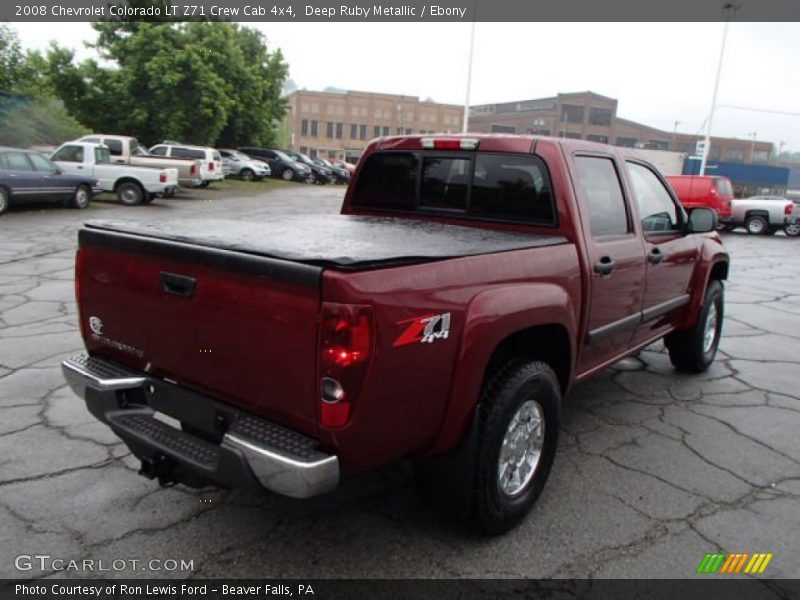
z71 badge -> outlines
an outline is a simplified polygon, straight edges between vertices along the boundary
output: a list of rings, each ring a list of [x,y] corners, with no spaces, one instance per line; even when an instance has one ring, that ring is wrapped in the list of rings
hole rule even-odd
[[[415,343],[432,343],[437,340],[442,339],[447,339],[449,335],[451,314],[449,312],[437,315],[429,314],[414,318],[401,321],[396,324],[400,325],[409,324],[401,335],[395,341],[392,347],[398,347]]]

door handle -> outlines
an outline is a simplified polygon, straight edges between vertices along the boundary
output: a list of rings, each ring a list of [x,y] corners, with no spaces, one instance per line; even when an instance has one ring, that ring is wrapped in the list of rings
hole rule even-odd
[[[661,262],[665,258],[665,254],[661,251],[659,247],[653,247],[650,251],[648,255],[648,259],[651,264],[657,264]]]
[[[197,282],[195,278],[168,272],[160,272],[160,278],[162,290],[167,293],[179,296],[190,298],[194,296]]]
[[[603,276],[607,276],[611,274],[614,269],[616,264],[614,260],[610,256],[606,255],[600,258],[599,261],[594,264],[594,271],[599,274]]]
[[[76,168],[78,169],[82,169],[80,170],[84,169],[83,165],[77,165]]]

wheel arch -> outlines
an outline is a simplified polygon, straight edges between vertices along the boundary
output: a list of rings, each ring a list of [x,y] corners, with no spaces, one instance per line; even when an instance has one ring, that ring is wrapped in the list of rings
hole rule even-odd
[[[114,184],[113,191],[116,192],[120,186],[126,183],[132,183],[140,187],[144,192],[145,189],[141,182],[137,179],[131,176],[124,176],[116,180]]]

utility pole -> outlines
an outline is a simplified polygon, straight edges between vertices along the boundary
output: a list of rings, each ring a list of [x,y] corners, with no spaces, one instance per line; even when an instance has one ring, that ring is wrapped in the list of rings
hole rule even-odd
[[[471,24],[470,42],[468,63],[466,89],[463,117],[462,132],[466,134],[468,130],[469,114],[469,109],[471,90],[471,86],[475,32],[476,21],[474,19]]]
[[[750,163],[754,163],[755,144],[756,142],[757,132],[752,132],[748,135],[753,138],[752,139],[751,146]]]
[[[706,127],[704,145],[699,174],[704,176],[708,157],[710,150],[710,140],[720,78],[723,61],[729,23],[737,11],[741,6],[741,4],[726,3],[723,7],[724,21],[723,34],[712,99],[711,107]]]
[[[676,146],[677,128],[678,126],[681,122],[677,120],[675,121],[674,122],[674,126],[672,140],[672,151],[676,150]]]

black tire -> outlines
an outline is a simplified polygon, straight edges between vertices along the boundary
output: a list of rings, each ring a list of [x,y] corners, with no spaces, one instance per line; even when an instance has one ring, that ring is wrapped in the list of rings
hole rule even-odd
[[[800,235],[800,223],[795,223],[793,224],[787,224],[784,228],[784,232],[787,236],[791,237],[795,237]]]
[[[242,180],[250,182],[255,180],[255,174],[251,169],[247,168],[240,170],[240,176]]]
[[[286,181],[290,181],[294,180],[295,176],[295,172],[292,169],[287,167],[282,171],[281,175],[282,179]]]
[[[198,186],[198,187],[203,188],[205,188],[209,186],[211,182],[212,181],[207,180],[203,180]]]
[[[707,287],[702,308],[696,325],[690,329],[671,333],[665,339],[665,344],[668,350],[671,362],[677,370],[692,373],[700,373],[706,371],[713,362],[718,348],[724,317],[724,291],[722,283],[717,280],[711,280]],[[713,306],[716,315],[713,336],[709,347],[707,344],[706,333],[706,326]]]
[[[90,188],[85,185],[78,185],[70,202],[70,206],[77,209],[84,209],[88,207],[90,203],[92,195]]]
[[[8,190],[4,187],[0,187],[0,214],[5,213],[8,209],[10,205],[10,194]]]
[[[769,224],[766,218],[761,215],[750,215],[745,222],[745,227],[748,233],[752,235],[765,235],[769,229]]]
[[[138,183],[127,181],[119,185],[116,191],[119,201],[126,206],[133,206],[142,204],[145,198],[145,192],[141,186]]]
[[[543,490],[555,456],[558,437],[561,393],[558,379],[550,366],[543,362],[518,359],[510,362],[498,369],[488,378],[481,395],[479,407],[479,432],[475,473],[474,478],[471,521],[483,532],[494,535],[507,531],[519,523],[531,509]],[[544,429],[540,455],[528,480],[518,489],[509,494],[501,488],[499,463],[504,440],[510,432],[509,427],[515,415],[532,401],[541,409],[539,413]],[[510,472],[520,473],[512,468]]]

